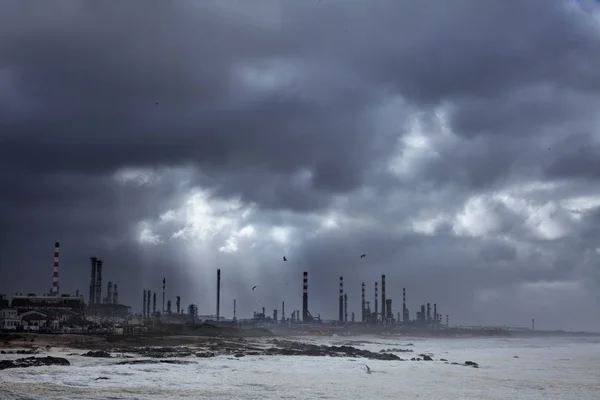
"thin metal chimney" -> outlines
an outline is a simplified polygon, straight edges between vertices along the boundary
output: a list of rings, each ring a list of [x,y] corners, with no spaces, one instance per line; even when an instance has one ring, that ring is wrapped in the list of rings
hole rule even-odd
[[[167,303],[167,314],[171,315],[172,311],[170,310],[172,310],[171,303],[172,305],[171,300],[168,300]]]
[[[233,302],[233,320],[236,321],[236,299],[234,299]]]
[[[113,298],[112,300],[113,304],[118,304],[118,297],[117,284],[114,284],[113,291]]]
[[[96,304],[100,304],[102,303],[102,299],[101,295],[102,291],[102,273],[103,261],[97,258],[96,263],[96,295],[95,302]]]
[[[382,302],[381,307],[382,323],[386,323],[387,317],[386,307],[387,303],[386,303],[385,282],[385,276],[383,273],[381,276],[381,300]]]
[[[362,282],[362,306],[361,321],[364,322],[365,322],[365,308],[366,304],[365,289],[365,284],[366,283]]]
[[[180,296],[176,296],[176,304],[177,314],[180,314],[181,304],[181,298]]]
[[[162,311],[163,315],[165,311],[165,290],[166,280],[167,279],[163,278],[162,293]]]
[[[55,242],[54,247],[53,271],[53,279],[52,294],[57,295],[59,294],[59,258],[60,246],[59,242]]]
[[[96,286],[96,278],[97,262],[97,258],[95,257],[90,257],[91,265],[91,276],[89,294],[89,305],[94,304],[95,300]]]
[[[309,316],[308,309],[308,277],[308,272],[304,270],[303,275],[303,299],[302,318],[303,322],[308,322],[309,319],[308,314]]]
[[[216,320],[219,321],[220,317],[220,290],[221,272],[219,268],[217,271],[217,305],[216,316]]]
[[[439,324],[438,323],[437,305],[435,302],[433,305],[434,324],[435,325]]]
[[[156,302],[157,298],[156,293],[157,292],[153,293],[153,311],[152,316],[155,317],[156,315]]]
[[[282,301],[282,308],[281,317],[281,321],[285,321],[285,303],[286,302]]]
[[[403,288],[403,297],[402,316],[402,321],[406,323],[407,322],[408,322],[407,310],[406,301],[406,290],[407,289]]]
[[[343,286],[343,277],[340,277],[339,280],[339,322],[343,322],[344,320],[344,307]]]
[[[110,304],[112,301],[112,289],[113,285],[111,281],[110,280],[107,284],[107,296],[105,300],[105,303]]]
[[[431,323],[431,305],[432,304],[428,303],[426,305],[426,320],[428,324]]]
[[[142,313],[142,317],[145,318],[148,316],[146,315],[147,309],[147,290],[143,290],[143,302]]]
[[[376,322],[378,321],[377,317],[378,309],[378,283],[376,280],[375,285],[375,301],[374,305],[375,321]]]
[[[347,303],[347,294],[344,294],[344,321],[347,322],[348,320]]]
[[[146,312],[146,316],[149,317],[151,316],[150,312],[151,296],[151,292],[148,288],[147,290],[147,297]]]

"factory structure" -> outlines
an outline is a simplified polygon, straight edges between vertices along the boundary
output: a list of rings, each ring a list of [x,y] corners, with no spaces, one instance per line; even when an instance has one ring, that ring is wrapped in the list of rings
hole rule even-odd
[[[399,293],[399,288],[386,287],[386,275],[368,285],[363,281],[360,286],[361,292],[360,313],[349,310],[348,299],[353,295],[345,290],[343,276],[339,276],[338,297],[338,317],[332,321],[323,321],[318,313],[315,317],[309,309],[308,271],[302,272],[302,295],[301,310],[292,307],[286,314],[285,302],[281,301],[281,308],[276,308],[269,312],[264,307],[254,312],[251,318],[239,318],[237,314],[237,300],[233,299],[232,318],[224,317],[221,308],[221,269],[216,269],[216,305],[215,314],[200,316],[198,303],[183,305],[181,297],[168,298],[166,277],[162,279],[162,286],[144,289],[141,294],[142,305],[140,313],[132,314],[131,308],[119,301],[118,284],[110,280],[104,285],[105,262],[96,256],[89,257],[90,279],[87,297],[77,290],[74,295],[61,293],[59,276],[60,256],[60,243],[55,242],[52,272],[52,286],[47,294],[16,293],[10,302],[5,295],[0,295],[0,329],[17,330],[57,330],[78,326],[83,329],[104,324],[130,326],[134,319],[139,326],[151,326],[157,323],[176,323],[210,321],[218,323],[245,325],[276,324],[283,328],[291,326],[297,327],[302,326],[316,332],[328,327],[332,329],[350,329],[375,326],[387,328],[442,329],[449,327],[449,314],[442,315],[436,303],[421,304],[412,318],[409,311],[406,288],[402,288],[402,309],[395,314],[390,293]],[[373,302],[368,301],[368,286],[373,288]]]

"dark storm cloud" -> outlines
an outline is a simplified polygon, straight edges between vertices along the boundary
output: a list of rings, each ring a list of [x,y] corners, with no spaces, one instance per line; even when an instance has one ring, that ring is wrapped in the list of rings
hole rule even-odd
[[[64,271],[64,287],[85,287],[87,258],[93,253],[105,259],[124,300],[136,305],[142,287],[156,290],[162,276],[189,302],[201,301],[213,308],[214,268],[223,267],[227,299],[235,295],[241,303],[274,306],[283,298],[292,303],[298,300],[284,284],[259,295],[246,292],[249,280],[287,279],[299,291],[302,269],[310,271],[311,308],[333,316],[338,275],[344,275],[349,288],[358,291],[361,283],[387,273],[390,293],[408,287],[412,311],[423,301],[438,302],[459,320],[493,322],[477,301],[494,301],[498,290],[534,297],[519,285],[547,279],[576,281],[592,275],[594,226],[567,221],[558,201],[579,194],[599,194],[575,179],[597,179],[595,129],[600,86],[600,31],[590,14],[554,1],[431,1],[425,6],[422,1],[351,1],[231,3],[223,2],[129,2],[118,5],[87,1],[38,2],[34,8],[21,2],[5,2],[0,19],[0,204],[0,257],[4,278],[0,290],[26,286],[45,291],[49,266],[46,248],[59,239],[64,245]],[[158,223],[164,212],[177,209],[196,186],[211,188],[213,199],[234,197],[254,206],[251,218],[236,217],[240,224],[295,226],[290,245],[265,241],[256,249],[241,240],[238,254],[221,254],[216,250],[227,235],[196,242],[168,239],[194,217]],[[491,195],[521,182],[559,179],[563,186],[515,195],[536,206],[552,203],[559,208],[552,223],[572,233],[549,242],[531,234],[531,220]],[[392,156],[411,147],[397,144],[415,110],[421,113],[430,153],[403,157],[412,170],[400,178],[387,169]],[[487,233],[472,238],[460,230],[456,218],[472,195],[480,196],[487,216],[467,219]],[[165,242],[155,247],[135,243],[138,222],[148,220]],[[145,167],[155,179],[145,185],[113,178],[115,172]],[[340,227],[313,236],[321,214],[337,209]],[[504,298],[493,310],[508,322],[515,308]],[[439,217],[427,234],[412,232],[415,219],[426,225]],[[381,119],[381,108],[400,96],[404,102]],[[282,271],[279,259],[287,249],[292,261]],[[356,309],[359,294],[348,296]],[[362,252],[368,253],[367,261],[356,258]],[[37,277],[31,286],[24,275]]]

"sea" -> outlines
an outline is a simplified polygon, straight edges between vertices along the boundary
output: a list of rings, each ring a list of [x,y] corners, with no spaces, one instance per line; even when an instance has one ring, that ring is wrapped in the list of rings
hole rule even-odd
[[[67,358],[72,365],[0,370],[0,399],[229,399],[363,399],[368,400],[391,399],[515,399],[600,400],[600,337],[488,338],[435,339],[431,338],[386,338],[365,336],[361,337],[302,337],[302,341],[318,344],[349,344],[362,349],[376,351],[394,348],[413,349],[415,353],[396,353],[403,358],[411,358],[423,353],[432,354],[434,361],[379,361],[354,358],[277,356],[248,356],[241,358],[222,356],[211,358],[186,357],[181,359],[195,362],[187,365],[159,364],[116,365],[121,359],[119,354],[110,359],[89,358],[71,354],[84,351],[70,349],[51,349],[45,354]],[[474,360],[480,368],[450,364]],[[0,355],[1,359],[20,358],[24,355]],[[366,365],[372,370],[368,375]],[[450,361],[447,365],[440,358]]]

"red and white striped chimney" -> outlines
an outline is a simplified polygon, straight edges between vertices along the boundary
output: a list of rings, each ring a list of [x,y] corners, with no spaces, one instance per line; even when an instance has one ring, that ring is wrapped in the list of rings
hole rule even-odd
[[[52,294],[57,295],[59,294],[59,249],[60,247],[59,242],[55,242],[54,249],[53,272],[53,279]]]

